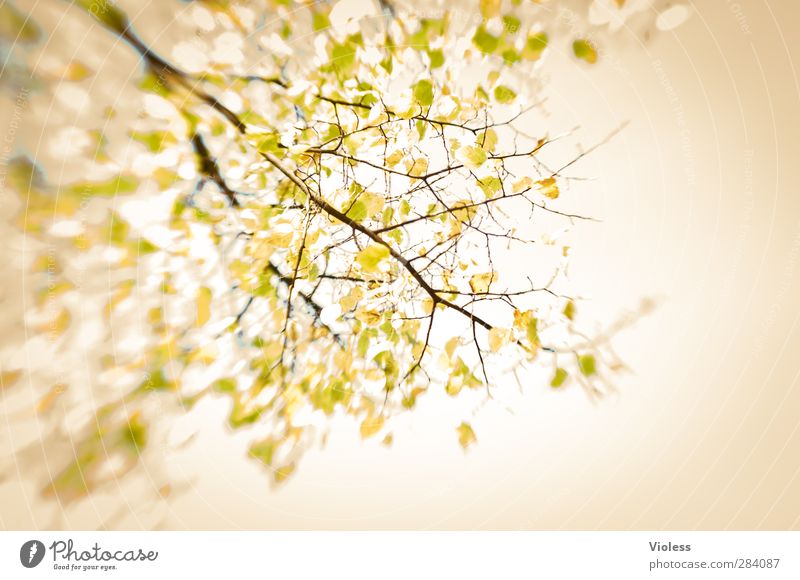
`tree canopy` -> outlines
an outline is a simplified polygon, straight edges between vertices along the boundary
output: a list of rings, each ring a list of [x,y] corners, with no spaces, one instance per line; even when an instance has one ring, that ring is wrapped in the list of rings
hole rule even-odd
[[[174,29],[187,38],[167,46],[159,31],[108,0],[80,0],[61,6],[90,35],[104,35],[140,61],[128,73],[136,97],[128,103],[91,101],[87,120],[75,124],[63,149],[84,162],[82,175],[65,177],[21,153],[9,160],[6,182],[19,196],[15,226],[25,233],[36,300],[26,321],[30,331],[47,339],[46,352],[70,362],[31,372],[49,385],[36,402],[43,417],[79,388],[92,394],[65,426],[63,412],[53,433],[71,432],[74,453],[59,472],[51,474],[44,492],[69,502],[133,469],[154,436],[163,404],[188,409],[207,396],[228,399],[230,427],[253,429],[250,453],[279,483],[293,474],[303,450],[321,436],[308,416],[350,415],[363,436],[392,444],[391,417],[415,408],[432,388],[456,398],[470,389],[491,398],[494,390],[532,366],[548,368],[549,388],[581,387],[593,398],[611,389],[610,374],[623,367],[609,340],[629,319],[601,333],[582,331],[579,303],[568,284],[569,228],[589,226],[594,217],[565,210],[560,202],[569,192],[570,166],[606,141],[604,136],[554,164],[542,156],[554,143],[574,136],[545,127],[533,135],[524,129],[526,115],[544,106],[538,65],[555,43],[571,51],[575,66],[591,66],[603,57],[596,41],[575,20],[592,3],[482,0],[431,7],[382,0],[366,8],[359,3],[206,0],[179,7]],[[35,64],[9,81],[47,95],[65,84],[104,83],[77,53],[51,78]],[[21,63],[33,62],[45,25],[4,3],[3,38],[12,39]],[[602,26],[643,12],[622,0],[613,0]],[[467,449],[478,437],[467,420],[453,427],[454,441]],[[3,363],[3,387],[7,391],[29,371]],[[517,272],[497,265],[520,262]]]

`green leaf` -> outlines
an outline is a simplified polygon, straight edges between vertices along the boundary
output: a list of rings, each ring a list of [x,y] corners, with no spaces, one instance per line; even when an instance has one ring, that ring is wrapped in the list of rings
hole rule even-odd
[[[526,333],[528,340],[531,345],[539,345],[538,328],[538,321],[535,317],[531,316],[527,324],[526,329]]]
[[[502,182],[497,176],[489,176],[478,180],[478,184],[484,193],[487,199],[495,197],[502,189]]]
[[[576,57],[590,64],[596,63],[598,56],[596,50],[590,41],[583,39],[578,39],[573,42],[573,51]]]
[[[433,86],[430,80],[422,79],[415,84],[413,91],[414,98],[417,103],[423,107],[429,107],[433,102]]]
[[[368,214],[366,205],[363,201],[359,200],[353,204],[347,212],[346,216],[355,221],[360,222],[367,218]]]
[[[498,48],[500,39],[492,35],[481,25],[476,31],[473,37],[473,42],[483,53],[493,53]]]
[[[71,185],[68,190],[72,193],[89,196],[112,196],[118,194],[124,194],[133,192],[139,187],[139,179],[131,175],[120,174],[106,181],[100,182],[84,182]]]
[[[280,135],[276,133],[255,133],[248,135],[248,140],[259,152],[266,153],[268,152],[273,153],[279,153],[281,149],[280,140]]]
[[[324,30],[330,27],[330,22],[328,16],[322,12],[318,11],[314,11],[312,14],[312,26],[315,32],[320,32],[318,31]]]
[[[226,376],[225,378],[221,378],[214,382],[212,386],[213,389],[221,393],[227,393],[235,391],[237,385],[235,380]]]
[[[456,158],[464,164],[468,169],[475,170],[485,163],[487,159],[487,155],[485,150],[478,146],[470,146],[460,147],[456,153]]]
[[[256,458],[266,465],[271,465],[276,447],[275,441],[269,438],[255,443],[250,447],[249,452],[250,457]]]
[[[442,66],[444,63],[444,55],[442,50],[438,49],[434,50],[429,50],[428,53],[430,60],[430,68],[435,69]]]
[[[562,368],[556,368],[553,378],[550,383],[550,387],[556,388],[560,387],[567,380],[568,374],[566,370]]]
[[[544,32],[540,32],[533,35],[528,36],[526,43],[522,51],[522,57],[527,60],[534,61],[539,59],[546,48],[548,44],[548,35]]]
[[[87,11],[90,15],[103,24],[117,33],[121,33],[125,31],[128,25],[128,20],[125,14],[109,0],[79,0],[78,4]]]
[[[569,300],[566,304],[563,310],[564,315],[567,319],[572,320],[574,319],[575,309],[574,301]]]
[[[504,15],[502,19],[505,30],[514,35],[520,28],[521,24],[521,20],[512,14]]]
[[[380,264],[390,255],[389,249],[385,246],[378,244],[371,244],[356,255],[356,261],[361,267],[364,272],[378,272]]]
[[[165,147],[176,144],[177,140],[172,132],[162,131],[142,132],[132,131],[130,133],[131,138],[142,143],[152,153],[159,153],[163,151]]]
[[[583,375],[588,377],[594,375],[596,372],[596,363],[594,355],[587,354],[579,357],[578,361],[580,370]]]
[[[374,192],[364,191],[359,198],[359,201],[364,203],[368,217],[373,217],[382,212],[385,204],[385,198],[381,195]]]
[[[478,134],[476,141],[485,151],[494,152],[498,139],[497,133],[493,129],[489,128],[484,131]]]
[[[143,450],[146,445],[147,439],[147,426],[142,420],[139,412],[134,412],[128,419],[126,424],[122,429],[120,434],[123,444],[128,447],[130,452],[138,454]]]
[[[494,96],[497,101],[502,104],[507,104],[513,102],[516,97],[516,93],[511,89],[507,87],[502,85],[498,85],[494,90]]]
[[[0,38],[11,44],[18,43],[32,43],[38,41],[41,36],[40,30],[31,17],[27,17],[16,9],[8,2],[3,2],[0,6]]]
[[[512,48],[507,48],[502,51],[501,55],[506,64],[509,65],[513,64],[519,61],[521,57],[519,52],[518,52]]]
[[[351,70],[354,66],[356,62],[356,49],[349,45],[335,44],[332,50],[331,57],[331,61],[335,68],[341,72],[345,73]]]

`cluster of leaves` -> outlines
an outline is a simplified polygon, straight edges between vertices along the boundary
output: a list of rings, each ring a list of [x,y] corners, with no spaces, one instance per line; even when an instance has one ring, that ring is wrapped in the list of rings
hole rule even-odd
[[[188,408],[207,396],[230,400],[229,424],[235,428],[258,427],[249,453],[270,468],[277,482],[287,478],[315,434],[313,417],[343,413],[357,419],[362,437],[391,442],[390,417],[413,407],[427,390],[441,387],[453,398],[470,389],[491,394],[496,379],[533,363],[549,367],[553,389],[575,381],[595,397],[609,388],[605,375],[620,365],[605,336],[589,337],[576,330],[576,301],[552,288],[564,276],[569,248],[546,236],[547,228],[590,218],[559,210],[566,170],[580,155],[551,168],[539,156],[556,139],[524,134],[516,124],[533,106],[513,79],[532,77],[551,39],[541,27],[528,25],[496,0],[480,0],[478,23],[456,31],[451,13],[421,20],[384,1],[381,17],[331,26],[329,5],[274,2],[275,21],[265,29],[250,21],[255,9],[228,2],[205,2],[201,8],[219,25],[247,36],[257,32],[270,51],[256,62],[217,64],[196,75],[148,47],[126,15],[107,0],[81,0],[76,4],[106,32],[120,38],[141,57],[144,71],[138,86],[157,116],[146,116],[127,132],[143,156],[157,161],[146,178],[118,164],[106,153],[105,135],[95,132],[94,162],[110,170],[108,179],[48,184],[33,163],[19,157],[13,164],[10,179],[27,201],[18,223],[29,233],[45,237],[53,219],[74,219],[86,205],[110,202],[107,221],[84,223],[68,244],[37,267],[52,274],[76,256],[103,246],[116,272],[103,314],[108,326],[131,309],[140,314],[135,331],[145,336],[142,349],[109,351],[101,357],[111,396],[99,408],[74,460],[47,487],[63,499],[76,499],[100,484],[109,448],[124,449],[126,471],[148,442],[148,401],[167,394]],[[522,284],[495,265],[504,251],[523,255],[538,246],[556,258],[542,282]],[[171,202],[156,228],[142,230],[115,208],[149,188]],[[70,331],[70,310],[65,305],[39,328],[61,341]],[[46,297],[59,299],[81,291],[64,275]],[[592,43],[578,38],[574,55],[590,63],[598,58]],[[471,425],[453,427],[464,448],[477,440]],[[315,41],[289,51],[290,40],[307,35]],[[540,222],[544,231],[529,234]]]

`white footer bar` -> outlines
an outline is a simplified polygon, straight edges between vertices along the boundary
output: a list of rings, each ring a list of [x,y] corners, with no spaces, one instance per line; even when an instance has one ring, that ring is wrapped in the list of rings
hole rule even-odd
[[[0,532],[0,578],[102,578],[125,579],[189,577],[194,578],[272,578],[286,580],[297,578],[344,578],[356,580],[469,579],[630,579],[709,578],[775,580],[800,578],[800,532],[289,532]]]

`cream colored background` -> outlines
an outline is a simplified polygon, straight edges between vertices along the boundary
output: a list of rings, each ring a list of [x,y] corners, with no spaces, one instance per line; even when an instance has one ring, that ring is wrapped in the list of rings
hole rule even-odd
[[[800,529],[800,162],[800,87],[794,63],[799,57],[800,9],[793,0],[698,2],[690,19],[673,33],[662,33],[643,46],[630,39],[594,68],[570,66],[574,73],[553,75],[549,108],[562,126],[580,125],[587,144],[627,119],[631,123],[619,137],[574,168],[574,174],[597,176],[592,182],[573,185],[568,194],[580,211],[601,217],[604,222],[577,228],[572,271],[577,291],[592,298],[582,311],[607,323],[646,296],[659,297],[659,308],[617,339],[617,350],[634,371],[618,381],[619,392],[594,407],[578,389],[551,393],[533,376],[522,395],[511,381],[498,402],[481,408],[472,420],[480,443],[465,454],[456,444],[453,429],[464,412],[433,396],[416,412],[399,420],[392,449],[358,439],[357,426],[346,422],[334,428],[326,448],[309,450],[290,484],[271,491],[259,466],[243,459],[247,438],[224,432],[224,409],[202,405],[190,422],[204,425],[193,445],[168,457],[170,469],[193,486],[161,507],[142,503],[134,492],[92,499],[59,521],[66,528],[96,527],[101,512],[121,508],[120,528],[139,528],[159,509],[166,517],[164,527],[198,529],[236,528],[671,529]],[[0,528],[30,528],[51,526],[25,484],[12,477],[0,486]],[[552,54],[547,70],[561,69],[566,55]],[[10,436],[0,424],[0,443]]]

